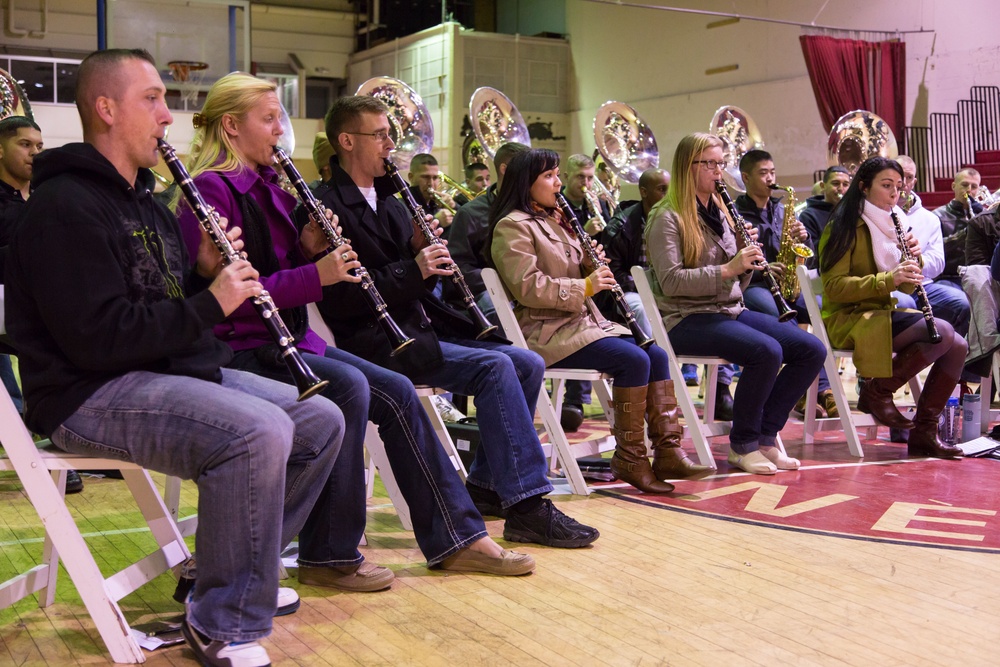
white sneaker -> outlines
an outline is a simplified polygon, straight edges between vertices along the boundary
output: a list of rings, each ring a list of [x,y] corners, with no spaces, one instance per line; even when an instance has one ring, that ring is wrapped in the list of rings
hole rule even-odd
[[[275,616],[282,616],[294,613],[300,606],[300,599],[298,594],[294,589],[286,587],[279,587],[277,597],[277,606]]]
[[[778,468],[757,449],[747,454],[743,455],[730,450],[728,457],[729,464],[751,474],[770,475],[775,475]]]
[[[211,667],[268,667],[272,664],[265,648],[256,641],[240,643],[233,643],[206,639],[185,621],[182,627],[182,633],[193,652],[201,665]]]
[[[800,462],[798,459],[786,456],[777,446],[763,446],[758,450],[780,470],[797,470],[800,466]]]

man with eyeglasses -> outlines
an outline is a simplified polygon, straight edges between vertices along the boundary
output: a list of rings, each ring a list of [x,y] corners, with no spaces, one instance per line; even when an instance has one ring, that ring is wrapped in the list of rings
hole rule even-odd
[[[547,478],[547,463],[533,423],[534,408],[543,383],[544,363],[537,354],[513,346],[499,338],[476,341],[477,330],[466,314],[448,305],[432,293],[439,280],[450,278],[452,259],[445,244],[428,244],[401,202],[393,196],[397,190],[385,173],[385,162],[395,145],[388,137],[389,123],[386,105],[373,97],[355,96],[337,99],[326,115],[326,131],[337,155],[331,159],[332,177],[321,201],[332,210],[384,299],[395,322],[415,341],[396,357],[357,287],[337,284],[326,288],[319,309],[342,349],[407,376],[415,383],[431,385],[474,397],[481,438],[465,487],[481,514],[505,517],[504,539],[568,548],[585,546],[598,538],[598,531],[569,518],[544,497],[553,489]]]
[[[760,243],[766,260],[776,278],[780,281],[785,271],[796,271],[796,266],[785,266],[777,261],[784,231],[785,203],[780,197],[772,196],[772,186],[776,184],[776,170],[772,155],[765,151],[757,149],[748,151],[742,158],[739,167],[747,192],[736,198],[735,205],[745,220],[758,229]],[[773,297],[764,280],[763,272],[755,271],[752,276],[749,287],[743,291],[745,304],[749,309],[778,317],[778,310]],[[815,412],[817,418],[838,417],[839,413],[825,370],[820,370],[818,386],[819,390]],[[807,229],[799,220],[793,218],[792,227],[789,231],[792,240],[812,247]],[[788,304],[796,311],[798,323],[808,323],[809,319],[804,300],[801,295],[795,301]],[[806,409],[804,396],[795,407],[795,412],[801,416]]]

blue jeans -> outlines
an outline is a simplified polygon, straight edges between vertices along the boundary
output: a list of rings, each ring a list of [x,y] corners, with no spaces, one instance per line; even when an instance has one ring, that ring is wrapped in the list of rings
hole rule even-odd
[[[364,440],[369,420],[377,424],[393,474],[410,511],[416,540],[428,563],[433,565],[487,535],[484,523],[438,439],[410,380],[404,376],[333,347],[328,347],[324,356],[304,354],[304,359],[317,376],[330,382],[321,394],[341,407],[345,420],[344,440],[334,470],[326,482],[328,490],[321,498],[324,507],[317,506],[317,516],[323,518],[314,525],[308,522],[300,541],[299,564],[314,566],[340,566],[360,563],[365,559],[357,549],[366,527],[366,499],[364,453]],[[251,350],[235,354],[232,366],[291,384],[292,377],[282,369],[264,369]]]
[[[668,358],[665,351],[654,344],[646,350],[642,350],[631,336],[604,338],[593,342],[552,365],[553,368],[577,368],[592,369],[612,375],[615,387],[633,387],[644,386],[654,381],[669,379],[668,370]]]
[[[23,398],[12,367],[10,356],[4,354],[0,354],[0,377],[18,412],[23,414]]]
[[[970,302],[961,285],[948,279],[939,279],[924,286],[935,317],[950,323],[959,335],[966,337],[969,331],[971,312]]]
[[[280,552],[306,524],[335,462],[345,427],[340,410],[322,396],[298,403],[295,388],[235,370],[223,369],[222,385],[192,378],[137,371],[115,378],[100,388],[52,434],[52,441],[66,451],[132,461],[148,469],[195,481],[198,486],[198,576],[187,615],[193,626],[208,637],[223,641],[250,641],[269,635],[276,606]]]
[[[745,454],[763,445],[774,444],[777,434],[784,426],[792,408],[818,374],[826,355],[825,348],[816,337],[795,326],[780,322],[774,317],[745,309],[735,320],[724,314],[710,313],[688,315],[669,332],[670,341],[679,355],[722,355],[744,367],[734,396],[733,419],[730,441],[732,449],[739,454]]]
[[[763,286],[753,286],[744,291],[744,302],[747,308],[760,313],[769,314],[776,318],[778,317],[778,309],[770,290]],[[809,323],[810,321],[802,293],[797,299],[789,304],[796,313],[796,319],[798,323]],[[821,367],[818,378],[818,390],[822,392],[830,389],[830,382],[825,368]],[[791,321],[787,322],[794,325],[797,323]]]
[[[533,422],[533,418],[545,371],[542,359],[535,353],[510,345],[464,339],[441,338],[440,343],[444,360],[440,367],[411,377],[415,383],[440,387],[453,392],[474,397],[481,440],[467,478],[468,483],[497,492],[505,509],[526,498],[550,492],[553,488],[546,476],[547,464]]]

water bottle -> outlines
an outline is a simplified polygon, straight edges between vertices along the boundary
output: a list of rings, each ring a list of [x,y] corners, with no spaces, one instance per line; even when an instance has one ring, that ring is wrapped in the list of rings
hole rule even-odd
[[[962,442],[968,442],[981,436],[981,398],[979,394],[964,394],[962,401]]]
[[[958,398],[953,396],[948,401],[943,414],[943,418],[941,438],[945,443],[953,445],[957,443],[960,416],[959,403]]]

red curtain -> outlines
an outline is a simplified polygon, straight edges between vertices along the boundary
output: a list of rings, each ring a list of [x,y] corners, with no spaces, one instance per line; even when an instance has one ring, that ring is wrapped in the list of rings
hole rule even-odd
[[[901,139],[905,118],[905,43],[900,41],[871,42],[860,40],[841,39],[819,35],[802,35],[800,41],[822,121],[828,132],[839,117],[852,110],[871,111],[885,120],[897,137]]]

